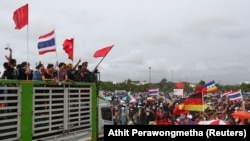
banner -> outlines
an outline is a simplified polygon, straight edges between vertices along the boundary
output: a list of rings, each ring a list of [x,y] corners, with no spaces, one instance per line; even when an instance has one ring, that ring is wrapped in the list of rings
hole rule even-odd
[[[183,96],[183,89],[174,89],[174,95]]]

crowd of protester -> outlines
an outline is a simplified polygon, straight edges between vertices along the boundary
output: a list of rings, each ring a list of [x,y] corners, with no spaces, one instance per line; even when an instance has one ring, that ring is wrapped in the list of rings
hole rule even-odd
[[[135,93],[131,92],[129,93],[114,93],[116,94],[108,93],[105,94],[106,97],[111,97],[110,101],[113,108],[114,124],[119,125],[198,125],[203,121],[220,120],[225,121],[226,124],[235,125],[250,125],[250,117],[236,117],[232,116],[232,113],[240,111],[250,112],[250,96],[246,97],[242,100],[238,101],[229,101],[228,98],[222,100],[219,93],[208,95],[204,97],[204,101],[210,106],[202,111],[175,111],[178,109],[178,105],[186,98],[170,95],[166,93],[156,97],[149,96],[146,92],[140,93]],[[136,100],[131,102],[130,98],[126,99],[126,97],[132,97]]]
[[[1,79],[16,80],[29,80],[40,81],[44,81],[63,82],[90,82],[95,81],[95,74],[97,73],[97,69],[96,69],[92,72],[87,68],[88,64],[88,62],[82,62],[81,59],[74,65],[71,63],[57,62],[54,64],[47,64],[47,66],[46,66],[41,62],[40,62],[36,65],[34,71],[30,66],[29,62],[22,62],[18,65],[17,60],[12,57],[12,49],[10,48],[6,48],[10,51],[9,56],[5,56],[6,60],[3,64],[4,71],[1,75]]]

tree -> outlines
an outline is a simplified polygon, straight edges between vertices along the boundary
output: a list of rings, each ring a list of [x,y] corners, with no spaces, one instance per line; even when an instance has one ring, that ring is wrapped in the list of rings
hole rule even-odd
[[[165,93],[166,92],[173,92],[173,90],[175,87],[175,83],[171,82],[168,82],[166,78],[163,78],[159,83],[155,83],[140,85],[136,85],[132,83],[131,79],[128,79],[123,82],[119,83],[114,83],[109,81],[105,82],[100,81],[100,90],[110,91],[121,90],[131,91],[138,92],[144,92],[148,91],[149,88],[158,88]],[[243,91],[241,92],[250,92],[250,84],[244,83],[243,83],[239,85],[224,85],[216,84],[216,87],[217,85],[219,91],[223,92],[231,90],[235,90],[240,89]],[[185,82],[184,91],[185,92],[189,93],[194,91],[189,82]],[[195,88],[202,87],[205,83],[205,81],[204,80],[200,80],[200,81],[195,87]]]
[[[193,92],[193,88],[191,87],[189,82],[184,82],[184,92],[190,93]]]
[[[201,81],[198,83],[199,88],[200,87],[206,84],[207,83],[203,80],[199,80]]]
[[[159,82],[159,89],[164,92],[168,91],[167,90],[167,80],[168,79],[164,78]]]

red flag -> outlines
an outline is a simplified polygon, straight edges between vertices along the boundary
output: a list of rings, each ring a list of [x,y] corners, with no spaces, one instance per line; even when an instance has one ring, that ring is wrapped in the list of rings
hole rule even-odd
[[[195,93],[201,93],[206,94],[207,92],[206,93],[206,88],[202,87],[198,87],[197,89],[196,87]]]
[[[15,25],[15,29],[19,29],[18,30],[22,28],[27,25],[28,25],[28,4],[27,4],[23,6],[14,11],[13,15],[13,19],[15,23],[16,27]]]
[[[113,45],[112,46],[108,46],[96,51],[93,56],[96,58],[101,57],[105,57],[111,49],[112,49]]]
[[[177,82],[179,83],[175,83],[176,88],[181,89],[185,88],[184,87],[184,82]]]
[[[64,44],[63,42],[63,47],[64,51],[68,54],[69,60],[70,58],[73,62],[73,53],[74,43],[74,39],[73,38],[71,39],[65,39]]]

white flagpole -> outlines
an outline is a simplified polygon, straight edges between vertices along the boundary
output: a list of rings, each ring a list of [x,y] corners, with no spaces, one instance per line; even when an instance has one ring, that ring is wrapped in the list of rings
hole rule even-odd
[[[28,24],[27,24],[27,67],[29,62],[29,18],[28,18]],[[27,81],[30,78],[28,77],[29,75],[27,74]],[[28,15],[29,15],[29,5],[28,5]],[[28,68],[29,70],[30,68]],[[29,16],[28,17],[29,17]],[[29,66],[30,67],[30,66]]]
[[[55,28],[53,29],[54,33],[55,44],[56,52],[56,60],[58,61],[57,46],[56,45],[56,35]]]
[[[242,106],[244,111],[245,111],[245,106],[244,101],[241,90],[240,90],[242,102]]]
[[[72,56],[72,64],[74,64],[74,56],[75,44],[75,36],[73,36],[73,43]]]
[[[54,33],[55,44],[56,52],[56,66],[55,66],[57,73],[57,78],[59,82],[59,71],[58,62],[59,64],[58,59],[57,46],[56,39],[56,35],[55,28],[53,29]]]
[[[29,60],[29,58],[28,60],[29,48],[29,26],[27,24],[27,64]]]
[[[27,67],[31,67],[28,65],[29,61],[29,26],[27,24]],[[29,79],[29,75],[27,73],[27,79],[26,77],[27,81]],[[31,68],[26,68],[29,69]]]

